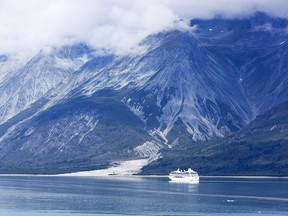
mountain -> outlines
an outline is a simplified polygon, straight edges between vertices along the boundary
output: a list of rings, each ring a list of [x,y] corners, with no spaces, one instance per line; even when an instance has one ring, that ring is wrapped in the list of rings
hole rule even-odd
[[[34,57],[23,66],[16,70],[12,70],[12,75],[8,69],[7,71],[7,75],[2,79],[0,88],[1,92],[0,97],[0,123],[3,123],[20,113],[39,100],[46,94],[51,91],[59,85],[85,63],[84,55],[86,55],[88,47],[80,46],[67,48],[67,46],[60,50],[53,50],[53,48],[47,48]],[[11,63],[7,60],[8,64],[4,64],[4,67]]]
[[[227,137],[207,142],[199,142],[191,145],[181,146],[173,150],[169,149],[162,153],[162,158],[144,168],[143,174],[153,174],[157,173],[166,174],[172,169],[176,169],[180,166],[184,167],[188,167],[192,164],[201,175],[255,175],[286,176],[288,172],[287,164],[288,160],[286,156],[288,152],[288,101],[273,108],[261,115],[239,131]]]
[[[269,17],[262,13],[258,13],[249,19],[227,20],[215,19],[210,21],[196,20],[190,22],[203,27],[198,29],[198,39],[212,52],[221,57],[221,59],[226,58],[232,62],[238,72],[238,82],[245,96],[249,102],[253,115],[253,119],[258,115],[266,111],[276,104],[287,101],[287,63],[285,60],[288,54],[287,33],[287,19]]]
[[[175,153],[178,148],[197,145],[203,141],[211,140],[235,134],[258,116],[288,99],[287,76],[287,29],[288,23],[287,19],[273,18],[260,13],[245,19],[235,19],[191,20],[195,30],[179,29],[148,36],[140,45],[142,49],[137,53],[118,56],[107,52],[95,50],[84,44],[78,44],[62,47],[46,48],[26,63],[13,64],[12,57],[3,55],[0,59],[1,68],[0,99],[0,150],[0,172],[21,173],[56,173],[104,168],[122,161],[145,158],[148,164],[160,158],[163,150],[168,149]]]

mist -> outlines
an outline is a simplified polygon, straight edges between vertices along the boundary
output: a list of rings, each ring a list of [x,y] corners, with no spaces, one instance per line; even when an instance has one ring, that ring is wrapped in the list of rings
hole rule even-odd
[[[282,0],[209,0],[139,0],[35,0],[0,0],[0,54],[7,54],[16,53],[28,56],[32,56],[44,47],[66,45],[83,42],[88,44],[96,49],[105,49],[119,54],[129,52],[137,49],[139,42],[149,35],[166,30],[189,28],[187,20],[194,18],[210,19],[216,16],[221,16],[226,18],[245,17],[250,15],[258,11],[262,11],[272,16],[283,17],[288,18],[288,0]]]

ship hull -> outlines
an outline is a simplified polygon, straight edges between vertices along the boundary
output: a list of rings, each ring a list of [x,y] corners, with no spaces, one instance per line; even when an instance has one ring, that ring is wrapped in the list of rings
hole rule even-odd
[[[173,177],[169,176],[170,181],[172,182],[187,183],[199,183],[199,179],[196,179],[191,177],[187,177],[181,178]]]
[[[168,176],[171,182],[175,182],[192,183],[199,183],[199,177],[198,173],[194,171],[190,168],[186,171],[184,169],[184,171],[179,169],[175,171],[172,171]]]

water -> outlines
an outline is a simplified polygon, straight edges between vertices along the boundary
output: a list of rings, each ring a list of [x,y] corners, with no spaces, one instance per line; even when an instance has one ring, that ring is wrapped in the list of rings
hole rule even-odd
[[[30,176],[0,176],[0,215],[9,216],[43,215],[56,216],[60,216],[107,215],[111,216],[118,215],[154,215],[158,216],[163,215],[215,215],[219,216],[226,215],[288,215],[288,179],[239,179],[217,178],[202,178],[199,184],[170,183],[167,178],[148,178],[132,177],[128,178],[120,177],[99,178],[93,177],[52,177]]]

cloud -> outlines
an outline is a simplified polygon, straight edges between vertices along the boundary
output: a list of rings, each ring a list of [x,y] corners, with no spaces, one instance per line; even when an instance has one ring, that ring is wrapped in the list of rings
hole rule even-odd
[[[288,0],[204,0],[200,1],[196,0],[82,0],[0,0],[0,53],[22,53],[26,55],[33,55],[45,46],[56,46],[78,42],[87,42],[95,48],[108,49],[119,53],[126,52],[135,46],[148,35],[169,29],[179,28],[181,19],[202,18],[211,18],[217,15],[225,17],[242,17],[252,14],[256,11],[264,11],[273,16],[288,17]]]
[[[258,31],[264,31],[269,32],[273,31],[273,27],[270,23],[266,23],[264,24],[259,26],[255,26],[255,30]]]

